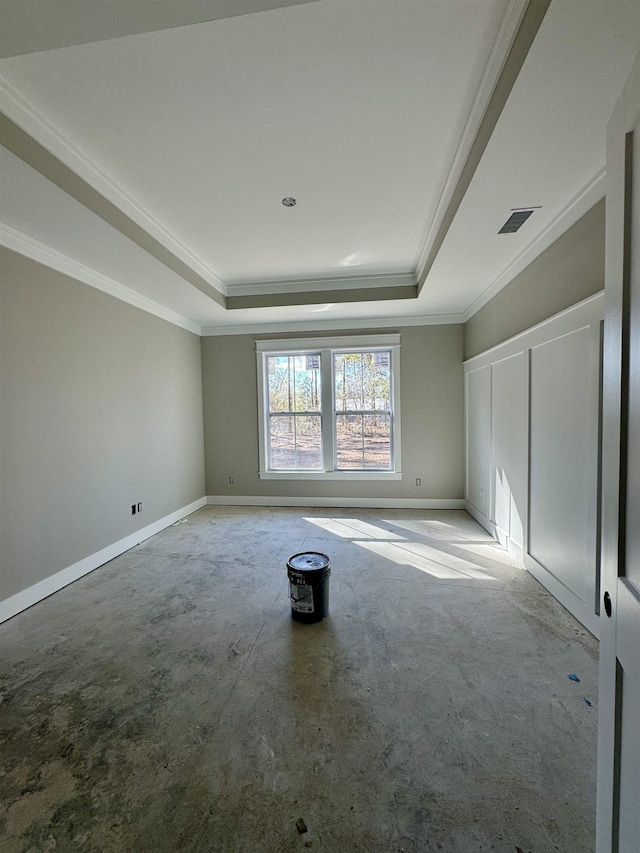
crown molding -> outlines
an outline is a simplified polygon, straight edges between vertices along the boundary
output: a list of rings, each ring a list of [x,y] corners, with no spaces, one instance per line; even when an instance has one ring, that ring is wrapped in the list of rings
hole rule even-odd
[[[424,240],[416,268],[416,279],[418,279],[426,263],[439,231],[488,106],[528,4],[528,0],[515,0],[508,7],[495,40],[457,147]]]
[[[378,318],[369,318],[317,321],[292,321],[272,324],[262,323],[239,325],[211,326],[202,326],[201,333],[202,337],[233,335],[291,333],[317,332],[366,329],[385,330],[408,326],[421,326],[455,324],[463,323],[464,314],[435,314],[433,315],[419,315]]]
[[[183,316],[142,295],[122,284],[102,274],[34,239],[0,222],[0,245],[5,247],[59,272],[97,289],[126,303],[197,335],[201,335],[201,327]]]
[[[0,111],[59,160],[126,215],[219,292],[226,296],[226,285],[187,247],[97,164],[84,153],[79,146],[48,118],[44,115],[17,89],[0,74]]]
[[[464,313],[464,323],[469,320],[501,290],[548,248],[598,202],[606,194],[606,172],[603,166],[559,212],[524,248],[476,299]]]
[[[381,288],[411,286],[415,286],[417,282],[415,272],[408,272],[351,276],[340,276],[319,278],[270,280],[262,282],[243,282],[227,285],[227,293],[228,297],[239,296],[258,296],[268,294],[320,292],[334,290],[338,284],[340,290],[345,290],[365,288]]]

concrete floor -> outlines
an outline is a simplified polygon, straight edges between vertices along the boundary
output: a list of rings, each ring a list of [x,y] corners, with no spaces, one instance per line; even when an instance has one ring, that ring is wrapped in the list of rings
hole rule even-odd
[[[586,853],[593,850],[596,752],[597,643],[529,574],[513,567],[510,559],[465,512],[243,508],[207,508],[149,540],[0,627],[0,851],[39,851],[287,853],[292,851],[393,853],[503,851],[507,853]],[[285,566],[287,557],[302,550],[320,550],[332,556],[331,616],[322,623],[304,626],[291,620]],[[305,820],[309,832],[297,833],[297,819]]]

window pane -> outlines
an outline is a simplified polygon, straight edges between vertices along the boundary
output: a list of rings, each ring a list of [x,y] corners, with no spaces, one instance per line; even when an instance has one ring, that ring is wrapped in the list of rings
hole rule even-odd
[[[362,469],[364,458],[363,450],[362,415],[354,414],[336,414],[336,468],[341,469]]]
[[[368,385],[370,389],[370,395],[366,408],[377,410],[390,410],[391,406],[391,366],[390,351],[371,353],[371,360],[369,364]]]
[[[362,353],[346,353],[334,356],[335,395],[336,409],[340,411],[348,411],[359,410],[363,409],[362,382]]]
[[[291,409],[288,404],[291,391],[289,379],[290,375],[288,368],[289,359],[287,357],[275,356],[267,356],[268,374],[269,402],[269,411],[290,411]]]
[[[391,470],[390,418],[389,414],[372,415],[336,413],[336,465],[338,469]]]
[[[391,469],[390,415],[385,414],[378,415],[365,415],[363,419],[364,439],[364,469]]]
[[[269,420],[270,428],[270,468],[274,470],[323,470],[321,426],[321,416],[317,415],[298,415],[270,416]]]
[[[390,388],[390,350],[381,352],[343,353],[334,355],[334,375],[336,411],[389,410],[391,397]]]
[[[319,364],[319,356],[267,356],[268,389],[269,393],[269,412],[320,411],[321,389],[321,376]]]
[[[305,369],[308,370],[313,370],[311,369],[320,370],[320,354],[316,354],[312,355],[305,355]]]

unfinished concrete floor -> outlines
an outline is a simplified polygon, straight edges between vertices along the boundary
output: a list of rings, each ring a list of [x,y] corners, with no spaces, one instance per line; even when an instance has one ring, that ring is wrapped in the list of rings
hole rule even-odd
[[[593,849],[596,751],[597,642],[528,574],[513,567],[510,559],[465,512],[235,508],[207,508],[159,534],[0,627],[0,850],[8,851],[171,851],[389,853],[502,851],[506,853],[587,853]],[[302,625],[291,620],[285,566],[288,556],[303,550],[320,550],[332,557],[331,616],[320,624]],[[299,817],[306,822],[308,833],[295,830]]]

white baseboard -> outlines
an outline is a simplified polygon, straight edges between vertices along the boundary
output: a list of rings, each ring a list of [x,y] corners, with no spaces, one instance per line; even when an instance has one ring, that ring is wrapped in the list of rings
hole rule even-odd
[[[465,509],[465,501],[461,499],[360,498],[328,497],[237,496],[229,495],[216,495],[205,498],[208,506],[262,506],[285,507],[308,507],[312,506],[332,508],[373,508],[392,509],[390,508],[449,510]]]
[[[0,602],[0,624],[10,618],[54,593],[169,526],[206,505],[207,499],[204,497],[176,511],[66,568]]]

